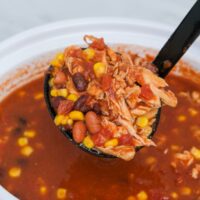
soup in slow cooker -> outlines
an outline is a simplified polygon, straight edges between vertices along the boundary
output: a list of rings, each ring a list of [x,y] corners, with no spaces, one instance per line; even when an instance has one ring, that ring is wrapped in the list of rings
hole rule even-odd
[[[176,108],[164,107],[162,110],[161,120],[156,134],[153,139],[158,147],[143,148],[136,154],[134,159],[128,162],[118,159],[106,159],[95,157],[84,152],[69,142],[60,132],[49,115],[43,97],[43,80],[40,78],[18,89],[1,102],[0,107],[0,184],[17,197],[22,200],[55,200],[60,199],[83,200],[165,200],[173,199],[188,200],[196,200],[200,199],[200,95],[200,86],[185,78],[171,75],[166,79],[178,98],[178,105]]]

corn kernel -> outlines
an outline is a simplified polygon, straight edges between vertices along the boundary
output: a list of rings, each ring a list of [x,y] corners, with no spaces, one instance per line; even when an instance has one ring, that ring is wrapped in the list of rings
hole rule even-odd
[[[95,64],[94,63],[93,69],[95,74],[97,78],[99,78],[104,74],[106,73],[106,65],[104,63],[100,62],[99,62]]]
[[[21,97],[25,96],[26,92],[24,91],[19,91],[18,95]]]
[[[181,122],[186,121],[186,116],[184,115],[179,115],[177,119],[180,123]]]
[[[196,148],[197,147],[192,147],[191,152],[191,153],[194,157],[195,159],[200,160],[200,149]]]
[[[37,93],[34,97],[34,99],[38,100],[43,99],[43,93]]]
[[[75,102],[76,100],[77,102],[78,96],[75,94],[72,94],[68,95],[67,99]]]
[[[52,89],[50,92],[50,95],[54,97],[58,96],[58,91],[56,89]]]
[[[57,60],[61,63],[63,64],[64,62],[64,58],[65,60],[64,55],[63,53],[58,53],[56,56],[56,60]]]
[[[73,124],[73,120],[72,119],[68,119],[67,122],[68,125],[72,126]]]
[[[142,128],[146,127],[147,126],[149,121],[147,117],[143,116],[139,117],[138,116],[136,123],[136,125]]]
[[[56,115],[55,119],[54,117],[54,122],[56,125],[57,126],[61,125],[63,120],[65,119],[65,116],[63,115]]]
[[[36,132],[33,130],[26,130],[28,131],[24,131],[24,136],[30,138],[34,138],[36,136]]]
[[[191,188],[187,187],[182,187],[180,191],[182,195],[187,196],[191,195],[192,192]]]
[[[118,145],[118,139],[117,138],[113,138],[113,139],[107,141],[104,145],[106,147],[114,147]]]
[[[149,156],[146,160],[146,164],[151,165],[155,163],[156,162],[156,158],[152,156]]]
[[[54,67],[59,67],[57,68],[62,67],[63,64],[57,59],[56,58],[54,59],[50,62],[50,66],[51,65]]]
[[[26,146],[21,149],[21,154],[28,157],[32,154],[34,150],[33,149],[31,146]]]
[[[90,48],[88,48],[83,51],[83,52],[86,57],[86,58],[88,61],[92,59],[93,57],[94,59],[95,53],[94,49]]]
[[[68,94],[68,93],[67,89],[60,89],[57,91],[57,95],[60,96],[61,96],[66,98]]]
[[[18,138],[17,142],[19,146],[22,146],[20,147],[25,146],[28,144],[28,139],[25,137],[21,137],[19,138]]]
[[[45,195],[47,192],[47,187],[43,186],[41,186],[40,189],[40,193],[41,195]]]
[[[68,124],[69,117],[68,116],[64,116],[61,122],[62,125],[64,125]]]
[[[64,188],[61,188],[57,189],[57,198],[60,199],[65,199],[67,196],[67,190]]]
[[[195,116],[199,113],[198,112],[197,110],[193,108],[189,108],[188,111],[190,114],[190,115],[194,117]]]
[[[171,195],[172,198],[174,199],[178,199],[178,194],[176,192],[172,192]]]
[[[55,119],[54,117],[54,123],[57,125],[55,126],[64,125],[68,124],[69,116],[61,115],[56,115]]]
[[[10,169],[8,173],[9,173],[9,176],[13,178],[16,178],[20,177],[21,173],[21,168],[17,167],[14,167]]]
[[[84,114],[82,112],[78,111],[72,111],[69,113],[69,117],[73,120],[84,120]]]
[[[54,78],[51,78],[48,83],[49,83],[49,85],[51,88],[54,84]]]
[[[175,151],[179,151],[181,147],[177,145],[173,144],[175,145],[171,145],[171,150]]]
[[[147,193],[144,191],[140,191],[137,195],[137,199],[140,200],[147,200],[148,198]]]
[[[94,144],[91,138],[89,137],[91,136],[86,136],[83,141],[84,146],[85,146],[89,149],[93,148],[94,146]]]
[[[127,200],[136,200],[136,198],[135,197],[131,195],[131,196],[128,197]]]

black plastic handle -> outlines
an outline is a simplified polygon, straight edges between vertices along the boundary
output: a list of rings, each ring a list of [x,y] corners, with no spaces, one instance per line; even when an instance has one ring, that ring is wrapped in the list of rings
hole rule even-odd
[[[165,77],[170,71],[191,45],[199,35],[200,33],[200,0],[198,0],[191,9],[183,20],[178,27],[165,44],[153,62],[153,64],[157,67],[159,76],[161,77]]]

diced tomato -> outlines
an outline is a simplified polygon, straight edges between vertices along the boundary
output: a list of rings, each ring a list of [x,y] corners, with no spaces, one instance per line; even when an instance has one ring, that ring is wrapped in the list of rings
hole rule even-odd
[[[97,146],[103,146],[106,141],[106,138],[104,136],[99,133],[96,134],[91,136],[92,139],[96,147]]]
[[[72,49],[68,52],[68,56],[74,57],[77,58],[82,58],[83,57],[83,53],[82,49],[76,48],[78,49]]]
[[[102,38],[100,38],[95,40],[90,44],[90,48],[91,47],[98,50],[103,50],[107,47],[106,46],[104,42],[104,39]]]
[[[129,134],[126,134],[122,135],[119,139],[119,144],[122,145],[133,145],[134,141],[133,143],[133,139],[131,135]]]
[[[101,86],[104,91],[108,90],[111,86],[112,81],[112,77],[110,75],[107,74],[103,75],[103,76],[101,80]]]
[[[104,128],[102,128],[101,131],[96,134],[92,136],[91,136],[93,141],[96,146],[103,146],[105,142],[113,137],[113,133],[110,131]]]
[[[146,84],[142,86],[141,89],[140,98],[142,98],[146,100],[150,100],[154,98],[154,95],[152,91],[151,90],[150,86]]]
[[[100,132],[98,132],[102,135],[107,139],[111,139],[113,137],[113,133],[107,129],[106,128],[102,128]]]

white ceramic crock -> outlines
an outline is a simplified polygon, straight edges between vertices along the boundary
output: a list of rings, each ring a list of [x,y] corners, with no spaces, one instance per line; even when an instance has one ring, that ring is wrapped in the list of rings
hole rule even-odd
[[[15,36],[1,43],[0,44],[0,83],[8,77],[9,72],[14,71],[21,67],[30,63],[32,59],[56,50],[61,49],[71,44],[83,44],[82,37],[86,34],[92,34],[92,35],[104,37],[106,42],[110,43],[119,43],[140,45],[156,49],[160,49],[166,41],[169,36],[173,32],[174,28],[159,24],[146,21],[125,19],[113,18],[88,18],[84,19],[63,21],[35,28]],[[200,39],[189,50],[184,57],[184,59],[192,61],[197,69],[200,69],[200,59],[199,55],[200,49]],[[0,200],[17,200],[13,196],[0,187]],[[0,96],[3,96],[3,91],[0,91]]]

